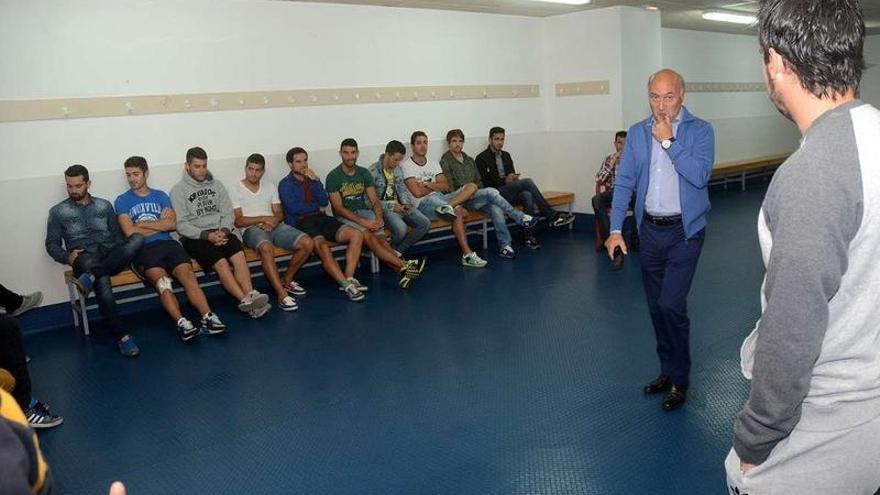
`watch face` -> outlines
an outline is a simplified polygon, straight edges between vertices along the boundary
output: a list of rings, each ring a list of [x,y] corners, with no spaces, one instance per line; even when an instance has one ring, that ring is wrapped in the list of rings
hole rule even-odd
[[[661,147],[664,149],[668,149],[671,145],[672,144],[671,140],[667,139],[661,142]]]

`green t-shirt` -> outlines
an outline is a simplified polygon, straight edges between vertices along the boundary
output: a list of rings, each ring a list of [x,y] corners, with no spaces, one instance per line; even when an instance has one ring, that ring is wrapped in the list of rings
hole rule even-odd
[[[337,192],[341,195],[344,206],[355,213],[359,210],[371,210],[371,205],[365,195],[367,187],[374,187],[374,181],[370,172],[365,168],[359,166],[355,166],[355,173],[351,176],[347,175],[343,170],[341,164],[329,173],[326,179],[325,188],[328,193]]]

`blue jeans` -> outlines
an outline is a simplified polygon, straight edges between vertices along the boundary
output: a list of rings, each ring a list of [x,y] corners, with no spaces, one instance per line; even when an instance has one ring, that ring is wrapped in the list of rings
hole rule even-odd
[[[519,203],[523,206],[524,212],[532,216],[536,216],[536,212],[534,206],[537,205],[541,215],[551,221],[556,215],[556,211],[546,200],[531,178],[524,178],[512,182],[498,188],[499,193],[511,204],[515,204]]]
[[[383,215],[384,221],[387,227],[391,230],[392,234],[391,244],[399,253],[404,253],[413,245],[426,235],[430,228],[430,220],[416,208],[412,208],[409,212],[403,214],[394,212],[391,205],[385,203]],[[413,230],[408,230],[409,226]]]
[[[683,387],[688,387],[690,366],[689,341],[690,322],[687,312],[687,298],[705,237],[705,228],[686,240],[682,223],[666,226],[658,226],[644,220],[641,225],[641,266],[647,302],[657,341],[657,352],[661,366],[661,374],[669,376],[673,384]]]
[[[524,214],[516,209],[506,200],[502,197],[497,189],[493,188],[480,188],[464,206],[470,210],[479,210],[489,215],[492,220],[496,233],[496,239],[500,250],[512,244],[512,238],[506,223],[505,216],[508,216],[517,223],[521,225]]]
[[[110,276],[127,267],[144,244],[144,236],[138,233],[134,233],[126,240],[108,248],[101,246],[89,248],[76,257],[73,265],[74,273],[78,276],[84,273],[90,273],[95,277],[94,290],[100,312],[107,322],[111,332],[116,339],[120,338],[126,333],[119,319],[111,284]]]

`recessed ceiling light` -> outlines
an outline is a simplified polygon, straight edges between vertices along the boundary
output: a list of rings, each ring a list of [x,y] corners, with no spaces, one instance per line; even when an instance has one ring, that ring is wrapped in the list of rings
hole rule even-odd
[[[739,24],[753,24],[757,22],[756,16],[751,14],[717,10],[709,10],[702,13],[702,18],[706,20]]]
[[[582,5],[589,4],[592,0],[531,0],[534,1],[546,3],[552,3],[572,5]]]
[[[660,9],[656,6],[652,5],[646,5],[645,8],[647,10],[656,11]]]

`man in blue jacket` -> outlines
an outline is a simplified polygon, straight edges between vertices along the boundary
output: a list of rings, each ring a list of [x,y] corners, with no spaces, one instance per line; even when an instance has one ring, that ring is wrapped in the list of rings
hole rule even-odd
[[[673,70],[665,69],[652,75],[648,81],[649,99],[652,116],[630,127],[617,176],[612,204],[611,233],[605,245],[612,258],[617,247],[627,255],[627,247],[620,233],[632,193],[636,194],[635,213],[641,244],[642,272],[647,301],[657,341],[657,351],[660,361],[660,375],[644,387],[645,394],[666,393],[661,407],[668,411],[680,407],[686,400],[690,365],[689,344],[690,323],[687,313],[687,297],[705,237],[706,214],[710,209],[707,186],[714,161],[714,132],[710,124],[694,116],[683,106],[685,91],[684,79]]]

